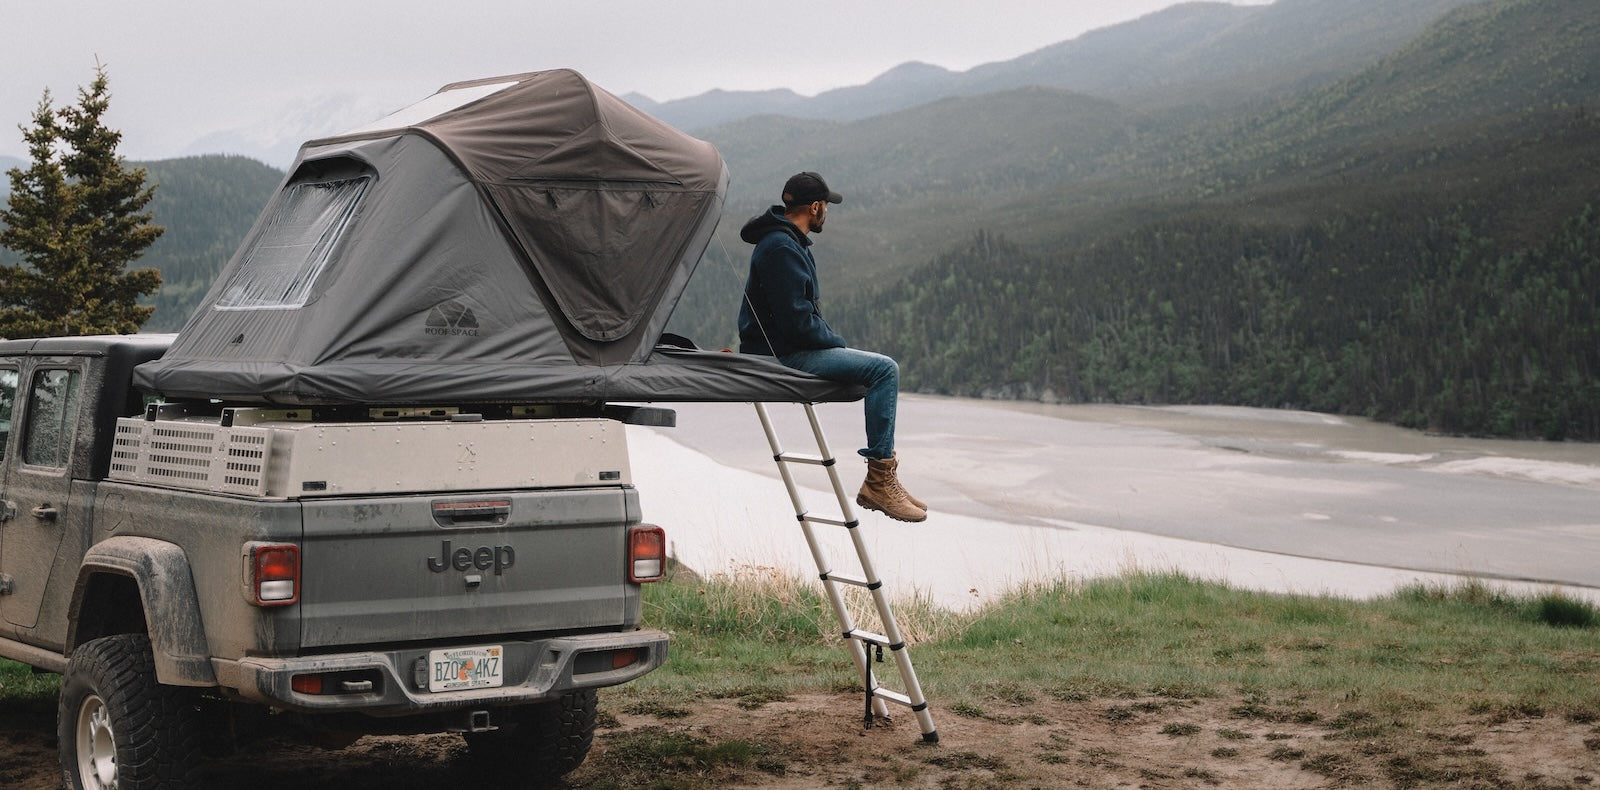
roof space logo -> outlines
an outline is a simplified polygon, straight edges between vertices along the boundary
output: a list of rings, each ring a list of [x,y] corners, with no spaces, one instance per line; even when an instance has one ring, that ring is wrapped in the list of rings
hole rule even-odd
[[[443,336],[478,336],[480,327],[474,312],[467,306],[455,300],[447,300],[431,308],[426,320],[425,331],[428,335]]]

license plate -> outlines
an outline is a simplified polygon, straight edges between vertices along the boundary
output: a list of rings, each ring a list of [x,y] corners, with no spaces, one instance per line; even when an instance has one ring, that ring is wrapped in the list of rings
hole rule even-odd
[[[469,689],[501,687],[504,681],[503,672],[503,646],[491,646],[437,650],[431,651],[429,655],[430,670],[428,687],[430,692],[456,691]]]

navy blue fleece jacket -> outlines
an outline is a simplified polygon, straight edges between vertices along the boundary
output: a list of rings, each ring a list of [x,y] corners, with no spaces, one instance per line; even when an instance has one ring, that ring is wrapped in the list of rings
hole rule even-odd
[[[773,206],[768,211],[749,220],[740,231],[742,240],[756,245],[751,257],[750,270],[738,319],[741,352],[777,356],[799,351],[846,346],[844,339],[831,329],[821,314],[818,302],[820,297],[815,261],[810,250],[811,240],[783,214],[783,206]]]

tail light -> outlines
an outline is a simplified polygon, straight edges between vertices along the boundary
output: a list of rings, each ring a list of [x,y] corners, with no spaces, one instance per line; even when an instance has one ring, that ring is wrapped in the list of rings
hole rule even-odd
[[[663,578],[666,565],[666,543],[663,529],[655,526],[640,526],[630,530],[628,540],[628,581],[634,583],[654,582]]]
[[[293,545],[253,545],[249,550],[253,603],[258,606],[284,606],[296,603],[299,599],[300,563],[298,547]]]

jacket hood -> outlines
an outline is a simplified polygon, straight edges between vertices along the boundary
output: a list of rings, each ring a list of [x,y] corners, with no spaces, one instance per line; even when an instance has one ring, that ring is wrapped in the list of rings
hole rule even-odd
[[[782,206],[774,205],[765,212],[749,219],[740,230],[740,238],[747,243],[756,244],[763,238],[774,231],[786,232],[803,246],[809,246],[812,242],[805,234],[801,233],[797,226],[785,216]]]

